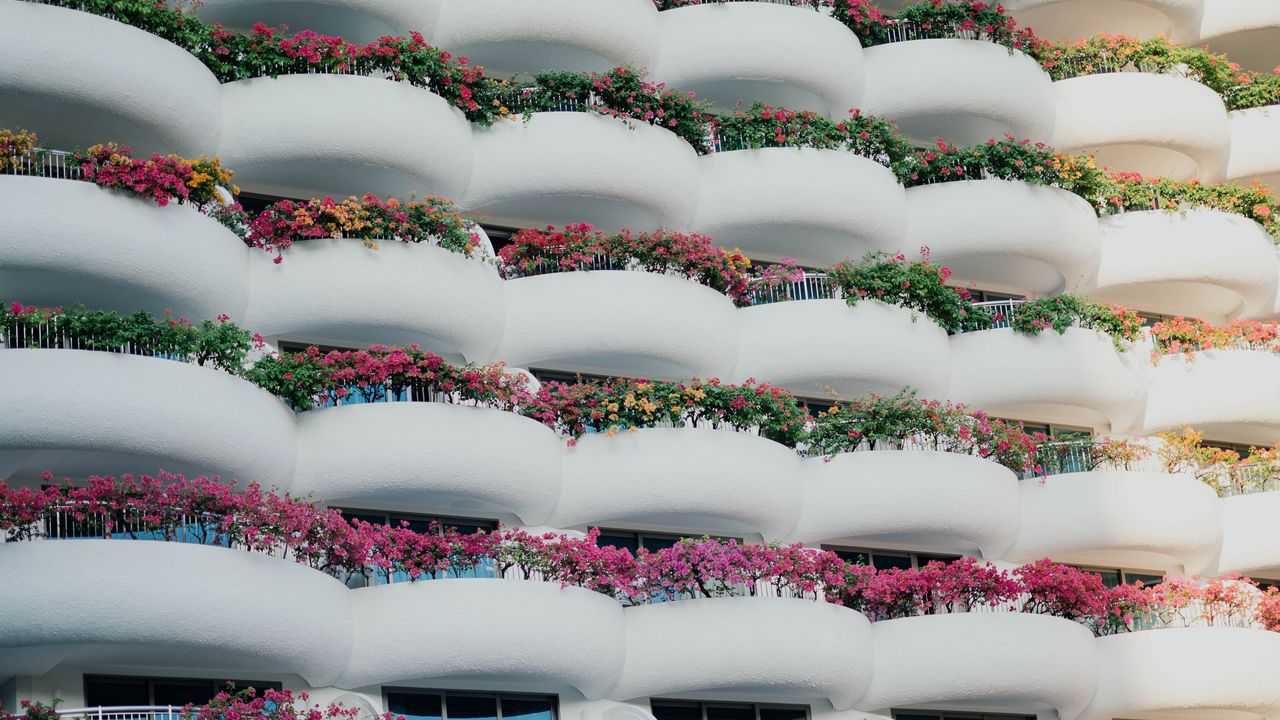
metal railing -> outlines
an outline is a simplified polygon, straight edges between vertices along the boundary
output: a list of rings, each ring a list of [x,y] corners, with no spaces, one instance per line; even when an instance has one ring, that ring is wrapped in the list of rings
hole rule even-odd
[[[931,39],[958,39],[991,41],[991,35],[978,29],[964,29],[955,27],[937,26],[923,27],[917,23],[898,20],[889,20],[884,24],[885,36],[884,43],[892,43]]]
[[[1010,299],[1003,300],[974,303],[973,307],[987,310],[992,316],[991,329],[1009,328],[1016,308],[1026,302],[1026,300]]]
[[[166,705],[168,706],[104,706],[66,709],[57,709],[57,716],[66,720],[177,720],[186,717],[183,706]]]
[[[566,265],[554,259],[546,258],[539,259],[537,263],[527,269],[521,269],[523,276],[533,276],[578,271],[609,271],[628,270],[631,263],[624,261],[619,261],[604,253],[599,253],[593,255],[588,259]]]
[[[154,344],[125,341],[120,343],[104,344],[77,336],[66,323],[55,317],[45,322],[30,324],[14,320],[0,327],[0,350],[13,349],[55,349],[96,351],[156,358],[195,363],[195,359],[181,353],[173,352]]]
[[[793,301],[824,299],[838,299],[843,295],[826,273],[806,273],[805,272],[799,280],[770,287],[758,287],[752,290],[752,303],[756,305]]]
[[[584,98],[568,95],[550,96],[544,88],[537,86],[512,86],[497,93],[496,100],[513,113],[517,114],[527,112],[587,112],[601,104],[597,95],[593,91]]]
[[[60,150],[36,149],[21,155],[12,155],[0,159],[0,174],[43,177],[60,179],[83,180],[83,172],[80,166],[72,162],[73,153]]]
[[[822,12],[830,0],[655,0],[655,3],[660,11],[689,6],[724,4],[734,2],[754,2],[807,8]]]
[[[1192,79],[1192,73],[1186,68],[1179,66],[1163,66],[1153,63],[1116,58],[1104,53],[1094,57],[1074,57],[1064,59],[1059,65],[1058,74],[1061,80],[1094,75],[1133,72],[1169,74]]]
[[[228,536],[220,531],[222,517],[211,513],[181,513],[162,523],[144,517],[140,512],[127,509],[107,511],[93,508],[86,503],[62,505],[46,509],[33,534],[34,539],[55,540],[96,539],[119,540],[152,540],[207,545],[229,546]]]

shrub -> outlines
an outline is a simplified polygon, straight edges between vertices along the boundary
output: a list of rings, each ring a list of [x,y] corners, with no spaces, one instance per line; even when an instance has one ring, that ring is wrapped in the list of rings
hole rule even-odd
[[[1150,334],[1154,342],[1154,355],[1185,353],[1189,360],[1193,353],[1206,350],[1250,349],[1280,352],[1280,327],[1275,323],[1257,321],[1237,320],[1223,326],[1214,326],[1202,320],[1178,316],[1170,320],[1159,321],[1150,328]]]
[[[922,313],[949,333],[958,333],[989,327],[991,320],[984,310],[974,307],[966,290],[945,285],[951,274],[949,268],[931,263],[926,260],[907,261],[904,255],[893,256],[877,252],[866,255],[860,265],[846,260],[828,270],[832,283],[842,291],[848,305],[852,307],[865,298],[910,309]]]
[[[1174,212],[1197,208],[1204,208],[1241,215],[1258,223],[1276,240],[1280,240],[1280,204],[1272,196],[1268,188],[1256,182],[1247,187],[1228,183],[1204,184],[1197,181],[1180,182],[1164,178],[1148,178],[1136,173],[1113,173],[1094,204],[1106,211],[1164,210]]]
[[[1098,331],[1110,336],[1117,350],[1123,351],[1141,336],[1143,324],[1136,312],[1114,304],[1098,303],[1080,297],[1061,295],[1027,301],[1014,307],[1010,327],[1016,332],[1037,336],[1046,329],[1052,329],[1059,334],[1064,334],[1068,328],[1075,327]]]
[[[939,138],[932,147],[916,151],[903,184],[911,186],[940,182],[991,178],[1058,187],[1081,196],[1092,204],[1106,186],[1106,175],[1097,168],[1092,158],[1069,156],[1056,152],[1045,144],[1007,135],[1003,140],[992,139],[983,144],[963,149]]]
[[[1043,41],[1039,40],[1029,28],[1021,28],[1013,18],[1006,13],[1003,5],[997,4],[993,5],[975,0],[923,0],[903,7],[896,15],[896,22],[913,26],[915,32],[912,39],[935,38],[948,38],[971,33],[982,39],[1037,57],[1042,51]]]

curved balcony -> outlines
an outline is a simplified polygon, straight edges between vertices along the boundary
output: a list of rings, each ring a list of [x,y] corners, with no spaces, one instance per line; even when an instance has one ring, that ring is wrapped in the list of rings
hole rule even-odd
[[[1151,369],[1142,434],[1177,430],[1189,425],[1218,441],[1270,445],[1280,442],[1280,381],[1280,356],[1264,350],[1216,350],[1195,353],[1189,360],[1177,355],[1164,357]]]
[[[132,146],[143,157],[155,152],[200,156],[217,146],[222,118],[218,80],[190,53],[148,32],[88,13],[36,3],[0,0],[0,95],[6,99],[0,111],[0,127],[35,129],[42,141],[58,147],[85,147],[110,141]]]
[[[1258,180],[1273,188],[1280,186],[1280,106],[1269,106],[1229,112],[1231,148],[1227,177],[1233,181],[1248,182]]]
[[[1088,203],[1075,194],[1055,188],[1010,181],[992,179],[931,184],[906,190],[910,221],[904,248],[930,247],[930,259],[952,268],[954,283],[1021,294],[1054,294],[1077,288],[1093,270],[1100,250],[1097,216]]]
[[[739,310],[741,343],[734,377],[766,379],[803,396],[855,398],[871,392],[894,393],[904,387],[916,388],[924,398],[944,395],[951,372],[950,344],[945,331],[926,317],[905,308],[864,300],[851,308],[841,298],[770,303]]]
[[[872,675],[872,626],[862,614],[836,605],[808,600],[761,597],[735,597],[681,601],[634,607],[626,610],[627,639],[626,664],[620,680],[609,696],[622,699],[681,693],[712,692],[721,700],[740,692],[753,699],[788,700],[828,699],[836,709],[849,709],[867,687]]]
[[[1256,494],[1228,497],[1221,500],[1222,526],[1222,545],[1216,570],[1218,574],[1237,573],[1275,578],[1280,571],[1280,535],[1274,531],[1274,519],[1280,510],[1280,492],[1265,492]]]
[[[892,172],[876,162],[845,151],[790,148],[767,148],[752,150],[722,151],[697,158],[701,179],[700,200],[691,227],[714,237],[719,244],[742,249],[749,257],[765,260],[792,259],[803,265],[825,267],[847,258],[860,258],[871,250],[897,251],[907,230],[907,208],[904,190]]]
[[[1280,64],[1280,6],[1263,0],[1204,0],[1204,12],[1198,30],[1197,44],[1208,45],[1211,51],[1226,54],[1245,69],[1267,73]]]
[[[247,32],[258,21],[271,26],[283,25],[294,31],[309,29],[325,35],[340,36],[352,42],[367,43],[386,35],[397,35],[414,29],[431,38],[440,13],[441,0],[204,0],[197,14],[207,22],[219,22],[228,27]]]
[[[605,374],[678,378],[719,376],[732,366],[738,349],[738,318],[731,300],[721,293],[687,279],[637,271],[581,271],[549,274],[512,280],[505,282],[505,329],[496,356],[516,367],[550,368]]]
[[[1212,322],[1224,322],[1238,317],[1272,313],[1277,285],[1276,250],[1272,238],[1256,223],[1242,216],[1209,209],[1191,209],[1173,212],[1159,210],[1127,212],[1102,218],[1099,222],[1101,233],[1101,253],[1095,276],[1087,283],[1089,296],[1150,312],[1205,318]]]
[[[956,39],[930,39],[885,44],[865,50],[867,84],[862,107],[867,113],[896,119],[898,126],[919,144],[928,144],[936,137],[952,138],[961,145],[972,145],[1007,134],[1047,141],[1054,129],[1054,98],[1051,79],[1031,57],[987,41]]]
[[[562,224],[585,222],[610,230],[626,226],[635,231],[687,226],[697,204],[697,156],[687,142],[665,129],[635,121],[629,123],[588,112],[535,113],[528,121],[513,120],[475,131],[475,171],[459,205],[496,223],[523,227],[541,224]]]
[[[35,177],[0,176],[0,284],[7,298],[41,306],[66,306],[79,302],[87,306],[129,312],[144,309],[158,316],[165,310],[195,318],[213,318],[225,313],[238,320],[244,316],[248,294],[248,252],[241,240],[212,219],[187,206],[174,204],[161,208],[151,202],[100,188],[91,183]]]
[[[336,685],[343,687],[358,687],[407,681],[452,679],[575,688],[589,699],[599,698],[616,682],[622,670],[627,636],[622,607],[613,598],[580,588],[536,581],[481,579],[442,579],[378,586],[351,591],[354,638],[349,664]],[[478,618],[480,622],[459,622],[459,618]]]
[[[1090,565],[1164,569],[1180,574],[1196,574],[1211,570],[1224,535],[1218,497],[1210,487],[1190,475],[1129,471],[1093,471],[1049,476],[1040,480],[1027,479],[1020,484],[1022,529],[1012,547],[1000,557],[1011,562],[1030,562],[1049,556],[1056,561]]]
[[[742,99],[748,106],[754,100],[796,111],[809,110],[834,119],[846,117],[850,108],[858,107],[864,86],[863,51],[858,38],[841,23],[811,8],[758,2],[696,4],[662,12],[658,17],[660,48],[652,76],[675,88],[695,92],[697,97],[722,109],[732,109]]]
[[[834,542],[852,545],[898,545],[980,553],[985,558],[1000,557],[1019,532],[1018,481],[1012,472],[994,462],[972,456],[928,450],[868,451],[839,454],[828,461],[816,458],[805,461],[803,474],[805,491],[804,509],[789,539],[807,543]]]
[[[359,239],[325,238],[297,242],[284,252],[284,261],[276,265],[264,257],[255,257],[250,265],[251,293],[245,324],[267,336],[280,336],[339,346],[418,343],[423,348],[447,356],[486,360],[492,357],[503,328],[503,283],[491,265],[429,244],[409,244],[393,240],[379,241],[377,251],[366,247]]]
[[[1097,693],[1082,717],[1086,720],[1121,717],[1184,717],[1192,715],[1223,717],[1271,717],[1280,709],[1280,698],[1275,691],[1272,669],[1280,659],[1280,634],[1262,630],[1228,627],[1196,627],[1151,630],[1104,637],[1097,640],[1098,676]]]
[[[76,582],[50,584],[41,591],[43,601],[32,602],[30,585],[16,581],[0,585],[0,674],[41,676],[61,664],[165,666],[251,673],[296,673],[317,687],[332,683],[342,669],[351,642],[349,590],[332,577],[289,560],[212,546],[150,541],[76,539],[15,543],[0,546],[0,563],[16,577],[47,577],[53,568]]]
[[[12,349],[0,351],[0,396],[6,397],[6,411],[0,414],[0,478],[16,474],[32,477],[46,470],[57,476],[85,476],[91,474],[154,473],[160,468],[189,475],[216,474],[228,480],[257,481],[267,486],[284,482],[293,470],[293,453],[280,450],[294,447],[294,416],[278,399],[249,383],[219,371],[177,361],[93,351]],[[252,418],[253,432],[245,432],[245,418]]]
[[[431,37],[432,44],[466,57],[488,69],[509,73],[533,73],[552,70],[585,71],[604,71],[620,65],[651,66],[659,42],[657,14],[651,0],[558,0],[533,4],[520,0],[438,0],[442,6],[438,25]]]
[[[1223,102],[1215,92],[1197,82],[1177,76],[1137,72],[1124,72],[1071,78],[1053,83],[1057,100],[1057,120],[1051,144],[1063,152],[1089,152],[1096,156],[1098,164],[1114,171],[1127,171],[1179,180],[1199,179],[1207,183],[1224,179],[1230,152],[1230,131]]]
[[[459,197],[470,178],[473,161],[471,127],[463,115],[443,99],[426,90],[403,83],[368,77],[344,75],[290,75],[238,81],[222,86],[223,132],[219,153],[224,163],[236,171],[235,180],[243,189],[266,194],[300,198],[372,194],[401,198],[412,193]]]
[[[1115,433],[1129,426],[1141,411],[1145,389],[1133,369],[1131,353],[1119,354],[1108,336],[1091,330],[1069,328],[1062,336],[1049,329],[1036,337],[1017,333],[1007,328],[958,335],[952,338],[953,373],[948,398],[998,416],[1091,427],[1109,424]]]
[[[551,430],[535,421],[504,411],[432,402],[407,402],[350,405],[305,412],[298,416],[297,466],[290,491],[301,496],[309,493],[331,505],[408,509],[463,515],[484,512],[514,513],[524,524],[543,525],[561,491],[562,473],[560,441]],[[505,452],[492,452],[493,442],[499,441]]]
[[[1034,28],[1038,36],[1051,40],[1064,39],[1075,40],[1102,32],[1123,34],[1146,38],[1164,36],[1173,38],[1182,37],[1193,31],[1199,22],[1202,6],[1207,4],[1206,0],[1011,0],[1005,5],[1021,25]]]
[[[1079,623],[1055,617],[1004,612],[975,612],[903,618],[875,623],[872,627],[875,645],[875,670],[869,690],[858,702],[858,707],[874,710],[943,702],[953,710],[969,706],[1023,712],[1052,709],[1064,718],[1075,717],[1091,699],[1097,679],[1097,662],[1092,633]]]
[[[587,435],[564,453],[564,487],[550,525],[561,527],[635,524],[673,529],[736,534],[760,534],[770,540],[789,532],[800,511],[803,489],[798,480],[799,461],[792,449],[752,434],[708,429],[651,429],[614,436]]]

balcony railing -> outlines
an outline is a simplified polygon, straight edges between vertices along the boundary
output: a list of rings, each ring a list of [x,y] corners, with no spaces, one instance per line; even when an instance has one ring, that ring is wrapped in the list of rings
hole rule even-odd
[[[807,8],[818,11],[824,11],[825,6],[830,0],[654,0],[659,10],[675,9],[680,7],[700,5],[715,5],[733,2],[750,2],[785,5],[786,6]]]
[[[917,23],[898,20],[886,20],[884,43],[892,43],[931,39],[957,39],[991,41],[991,35],[978,29],[965,29],[954,27],[932,25],[928,27],[924,27]]]
[[[1171,472],[1157,450],[1140,444],[1138,454],[1130,460],[1119,462],[1113,461],[1100,452],[1103,443],[1091,440],[1075,441],[1041,443],[1037,448],[1036,463],[1041,469],[1039,473],[1027,473],[1023,477],[1078,473],[1096,470],[1122,470],[1152,472]],[[1252,463],[1208,465],[1186,469],[1223,496],[1233,496],[1280,491],[1280,463],[1256,462]]]
[[[529,112],[586,112],[601,104],[593,91],[585,97],[578,97],[565,95],[551,96],[543,87],[514,85],[497,93],[496,98],[501,104],[514,114]]]
[[[60,150],[36,149],[22,155],[12,155],[0,159],[0,174],[25,176],[46,177],[60,179],[83,180],[83,172],[80,166],[72,162],[73,153]]]
[[[57,717],[67,720],[179,720],[186,717],[183,706],[105,706],[65,709],[57,709]]]
[[[197,361],[181,353],[172,352],[158,343],[126,341],[107,344],[95,341],[87,341],[76,333],[68,324],[56,317],[45,322],[34,324],[14,321],[0,326],[0,350],[11,349],[56,349],[97,351],[157,358],[193,363]]]
[[[824,273],[804,273],[799,280],[770,287],[759,287],[753,290],[752,305],[758,305],[792,301],[826,299],[838,299],[842,297],[840,289],[836,287],[828,275]]]
[[[992,317],[991,329],[1009,328],[1015,309],[1026,302],[1025,300],[1010,299],[1004,300],[974,303],[974,308],[981,308],[988,311]]]
[[[102,539],[127,540],[154,540],[192,544],[228,546],[228,536],[220,530],[223,517],[212,513],[178,513],[160,524],[153,518],[144,517],[141,512],[128,509],[108,510],[93,507],[87,504],[65,504],[45,509],[41,519],[30,531],[33,539],[56,540]]]

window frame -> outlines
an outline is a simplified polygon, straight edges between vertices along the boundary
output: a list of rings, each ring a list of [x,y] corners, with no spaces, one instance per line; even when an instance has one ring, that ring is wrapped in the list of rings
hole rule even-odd
[[[876,548],[827,544],[822,544],[819,549],[839,553],[862,553],[868,556],[868,566],[878,569],[873,561],[876,554],[895,556],[908,556],[911,561],[911,569],[917,570],[931,561],[954,562],[966,557],[963,553],[959,554],[896,550],[885,548]]]
[[[390,527],[399,527],[392,524],[401,520],[422,522],[426,521],[429,525],[433,520],[439,523],[442,530],[452,522],[469,525],[488,526],[483,529],[489,532],[496,531],[501,525],[500,520],[491,518],[471,518],[459,516],[451,516],[427,513],[419,513],[351,507],[347,506],[330,506],[330,508],[342,512],[344,519],[351,520],[352,514],[363,515],[380,515],[386,518],[386,525]]]
[[[196,677],[136,675],[101,673],[83,673],[81,678],[82,696],[86,707],[100,707],[89,703],[89,682],[94,681],[127,681],[146,686],[147,706],[157,706],[155,699],[155,684],[160,683],[173,683],[208,684],[212,691],[210,697],[223,690],[228,682],[236,684],[237,691],[252,687],[259,691],[267,689],[282,690],[284,685],[278,681],[234,679],[202,678]]]
[[[810,705],[766,702],[757,703],[738,701],[716,701],[688,700],[676,698],[649,698],[649,714],[656,716],[654,709],[654,704],[687,707],[696,707],[699,711],[699,720],[707,720],[707,710],[708,706],[731,708],[752,708],[753,720],[760,720],[760,709],[772,709],[796,711],[803,710],[806,720],[812,720],[812,709]]]
[[[495,702],[496,720],[503,720],[503,699],[549,701],[551,709],[551,720],[560,720],[559,695],[522,692],[510,692],[474,690],[455,690],[393,686],[383,686],[381,694],[384,708],[390,711],[390,694],[435,695],[441,698],[441,720],[449,720],[448,705],[448,697],[492,698]]]

